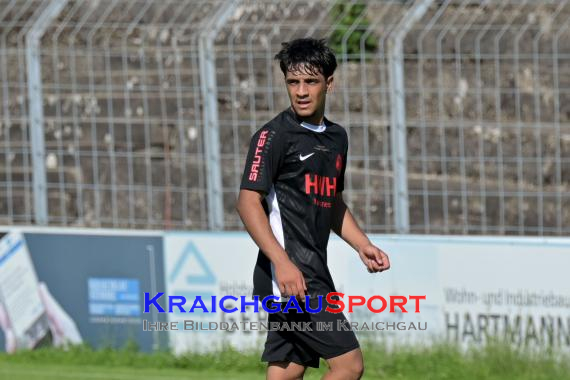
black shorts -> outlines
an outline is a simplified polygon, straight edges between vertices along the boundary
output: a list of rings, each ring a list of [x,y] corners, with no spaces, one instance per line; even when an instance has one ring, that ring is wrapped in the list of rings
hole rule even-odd
[[[291,362],[308,367],[318,368],[321,357],[325,359],[331,359],[360,347],[354,333],[351,329],[344,313],[332,313],[325,311],[327,304],[323,299],[323,306],[321,311],[317,313],[310,313],[305,310],[304,305],[300,302],[303,312],[299,313],[293,308],[287,313],[280,311],[268,315],[269,329],[264,351],[261,359],[265,362]],[[315,310],[318,306],[318,300],[311,300],[310,306]],[[276,331],[271,329],[272,322],[278,322],[274,326],[280,328]],[[279,304],[274,304],[269,307],[275,307]],[[325,326],[331,327],[329,332]],[[306,331],[308,326],[312,331]],[[280,304],[283,308],[285,303]]]

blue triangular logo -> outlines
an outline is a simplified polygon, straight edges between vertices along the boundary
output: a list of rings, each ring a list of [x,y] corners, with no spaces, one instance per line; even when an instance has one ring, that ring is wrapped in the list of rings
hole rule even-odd
[[[189,242],[182,252],[169,276],[169,282],[175,282],[184,266],[194,257],[199,266],[198,274],[191,274],[186,276],[186,284],[197,284],[206,285],[215,284],[216,280],[215,276],[203,256],[192,242]]]

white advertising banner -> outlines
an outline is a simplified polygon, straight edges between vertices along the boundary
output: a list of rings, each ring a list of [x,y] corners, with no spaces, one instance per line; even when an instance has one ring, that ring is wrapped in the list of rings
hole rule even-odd
[[[568,275],[570,264],[570,245],[568,240],[555,240],[524,239],[520,240],[508,240],[503,243],[466,240],[453,240],[439,247],[439,270],[441,281],[441,293],[443,297],[443,327],[447,339],[465,344],[483,342],[487,336],[496,336],[516,345],[531,346],[543,346],[568,350],[570,346],[570,282]]]
[[[440,333],[435,327],[441,324],[441,300],[438,270],[438,256],[436,247],[428,245],[420,241],[381,236],[371,236],[372,242],[390,255],[391,269],[382,273],[369,273],[355,251],[339,238],[332,238],[328,250],[329,265],[338,290],[346,294],[344,298],[346,304],[349,295],[364,296],[367,300],[377,295],[387,300],[387,308],[381,313],[372,312],[365,306],[356,306],[351,313],[346,313],[347,318],[357,326],[356,331],[360,339],[390,341],[394,340],[400,343],[411,343],[427,340],[432,335]],[[394,307],[394,311],[390,313],[390,297],[407,297],[407,303],[401,307]],[[420,312],[416,312],[416,301],[411,297],[425,297],[425,299],[418,299]],[[376,310],[383,306],[378,300],[371,304]],[[339,263],[340,257],[345,262]]]
[[[7,331],[9,325],[15,341],[10,345],[14,348],[24,348],[31,349],[48,334],[48,325],[44,305],[40,298],[38,280],[23,234],[15,230],[5,235],[0,241],[0,305],[2,316],[2,330]]]
[[[402,236],[372,235],[373,242],[389,254],[392,266],[389,271],[379,274],[368,273],[355,252],[341,239],[331,236],[328,253],[329,266],[338,291],[344,293],[345,313],[361,340],[381,340],[390,343],[430,342],[434,336],[464,345],[483,343],[488,336],[497,336],[516,345],[545,346],[568,350],[570,346],[570,281],[566,278],[570,264],[570,239]],[[224,344],[230,344],[239,349],[262,347],[266,333],[260,323],[266,321],[267,315],[262,308],[256,313],[253,306],[247,305],[243,314],[239,309],[243,302],[238,298],[244,295],[247,302],[251,300],[252,276],[258,250],[246,233],[167,233],[164,240],[166,289],[163,301],[169,296],[183,296],[186,300],[182,313],[176,305],[168,316],[169,322],[178,322],[178,329],[170,332],[171,347],[177,352],[215,349]],[[362,296],[367,300],[376,298],[370,305],[377,310],[383,306],[381,298],[386,300],[387,308],[379,313],[371,312],[366,305],[354,307],[352,312],[348,312],[349,296]],[[232,296],[239,299],[226,298],[223,303],[227,309],[238,308],[234,313],[223,312],[218,305],[224,296]],[[401,303],[390,312],[391,300]],[[195,302],[198,295],[203,301],[203,305]]]
[[[218,306],[223,296],[234,296],[239,300],[225,299],[224,304],[228,310],[241,305],[240,296],[245,296],[251,302],[253,271],[257,256],[257,247],[245,233],[169,233],[164,237],[166,296],[182,296],[188,300],[183,309],[187,312],[181,312],[177,306],[168,315],[168,322],[178,322],[178,330],[171,331],[169,338],[171,347],[177,352],[218,349],[223,344],[230,344],[237,348],[256,347],[265,340],[265,331],[257,330],[249,322],[265,321],[266,313],[255,313],[252,306],[247,306],[245,314],[240,310],[230,313],[223,313]],[[198,296],[204,301],[205,310],[196,305],[193,312],[189,312]],[[224,328],[231,327],[234,322],[240,329]],[[213,311],[212,303],[216,305],[217,310]],[[217,299],[212,302],[212,296]]]

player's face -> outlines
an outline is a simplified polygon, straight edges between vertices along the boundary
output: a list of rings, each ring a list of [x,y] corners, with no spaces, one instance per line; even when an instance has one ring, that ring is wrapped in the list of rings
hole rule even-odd
[[[293,110],[302,120],[315,125],[321,124],[323,119],[327,91],[332,89],[333,77],[325,78],[321,72],[313,73],[309,70],[298,70],[294,71],[288,71],[285,77],[286,86]]]

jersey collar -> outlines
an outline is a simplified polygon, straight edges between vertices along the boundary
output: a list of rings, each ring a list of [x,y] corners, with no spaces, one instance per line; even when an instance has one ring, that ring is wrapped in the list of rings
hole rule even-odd
[[[325,117],[323,117],[323,124],[320,126],[316,126],[302,121],[290,106],[286,111],[285,111],[287,115],[291,117],[291,118],[297,126],[301,127],[314,132],[319,133],[325,132],[330,125],[330,121]]]

